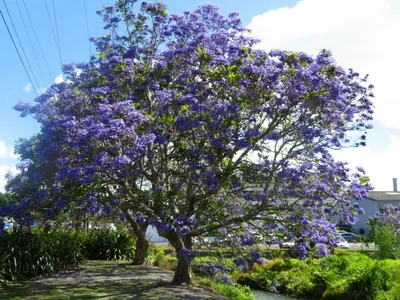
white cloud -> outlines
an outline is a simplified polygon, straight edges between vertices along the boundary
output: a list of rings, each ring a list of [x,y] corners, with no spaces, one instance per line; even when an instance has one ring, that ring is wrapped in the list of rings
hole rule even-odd
[[[12,148],[8,147],[4,141],[0,141],[0,158],[7,159],[11,158],[14,159],[19,157],[18,155],[14,154],[14,148]]]
[[[16,167],[17,166],[14,166],[0,165],[0,192],[3,193],[5,192],[4,187],[6,183],[5,175],[9,173],[15,175],[19,172]]]
[[[58,83],[56,84],[63,82],[64,80],[62,74],[61,74],[55,78],[55,83]]]
[[[7,157],[9,153],[9,150],[4,141],[0,141],[0,157]]]
[[[8,150],[9,156],[11,158],[18,159],[20,156],[14,153],[14,148],[9,148],[9,152]]]
[[[372,151],[370,147],[354,148],[343,149],[339,151],[333,151],[332,153],[336,160],[345,161],[349,162],[350,166],[353,169],[358,166],[362,166],[365,170],[367,175],[370,177],[372,186],[377,190],[391,191],[393,187],[392,184],[392,178],[398,177],[400,172],[400,161],[398,158],[400,151],[400,137],[392,135],[389,139],[389,142],[386,148],[379,151]]]
[[[330,49],[339,64],[346,68],[351,67],[362,74],[370,74],[370,82],[376,86],[375,93],[375,119],[387,127],[400,128],[398,117],[400,109],[400,102],[397,98],[398,72],[400,68],[400,61],[396,56],[400,51],[400,41],[398,37],[400,30],[400,1],[396,0],[301,0],[292,8],[283,8],[267,12],[254,17],[248,27],[253,30],[253,35],[263,41],[258,46],[266,50],[278,48],[315,54],[322,49]]]
[[[30,93],[32,89],[32,85],[29,83],[24,86],[24,91],[28,93]]]

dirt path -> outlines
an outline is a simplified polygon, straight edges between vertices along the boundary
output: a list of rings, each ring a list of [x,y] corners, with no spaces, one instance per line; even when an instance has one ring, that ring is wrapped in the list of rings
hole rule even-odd
[[[191,299],[195,300],[212,299],[221,300],[225,298],[208,290],[190,286],[175,286],[170,284],[173,277],[173,272],[156,267],[148,266],[133,266],[128,263],[96,261],[89,261],[79,269],[63,273],[46,276],[22,283],[17,286],[8,288],[6,291],[0,291],[0,299],[161,299],[171,300],[174,299]]]

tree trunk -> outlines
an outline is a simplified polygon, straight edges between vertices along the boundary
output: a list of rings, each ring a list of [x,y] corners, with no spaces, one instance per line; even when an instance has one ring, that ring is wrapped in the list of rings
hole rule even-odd
[[[148,248],[149,248],[149,243],[146,238],[146,233],[148,226],[149,225],[145,223],[141,224],[137,223],[135,219],[132,217],[128,211],[123,211],[126,215],[126,217],[132,228],[134,233],[137,238],[136,244],[135,255],[132,265],[143,265],[144,263]]]
[[[132,265],[143,265],[145,261],[145,259],[149,245],[148,241],[144,238],[144,234],[142,237],[138,237],[136,244],[135,255]]]
[[[177,255],[178,257],[178,264],[175,270],[175,274],[173,279],[172,284],[181,285],[182,283],[191,284],[192,282],[190,261],[185,260],[185,258],[179,254],[179,251]]]
[[[191,251],[192,245],[192,238],[187,236],[183,236],[175,231],[167,231],[164,229],[158,229],[159,235],[165,238],[167,238],[171,245],[174,247],[177,254],[178,262],[172,282],[172,284],[179,285],[183,283],[190,284],[192,283],[191,270],[191,258],[185,257],[180,254],[181,250],[186,249]]]

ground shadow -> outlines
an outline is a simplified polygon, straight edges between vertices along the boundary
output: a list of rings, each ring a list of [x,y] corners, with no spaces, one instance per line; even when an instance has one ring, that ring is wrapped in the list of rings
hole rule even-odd
[[[190,286],[178,286],[170,284],[173,274],[169,271],[157,267],[147,266],[134,266],[128,263],[110,262],[101,262],[89,261],[79,269],[63,273],[38,278],[34,280],[26,281],[10,287],[5,290],[0,291],[0,299],[116,299],[157,299],[161,300],[182,299],[191,299],[195,300],[212,299],[224,299],[224,298],[207,290],[202,289]]]

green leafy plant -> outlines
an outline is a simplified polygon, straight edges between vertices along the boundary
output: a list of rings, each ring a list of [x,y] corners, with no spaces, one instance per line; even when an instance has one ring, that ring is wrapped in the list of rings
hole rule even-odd
[[[92,260],[132,260],[134,257],[134,253],[136,241],[135,237],[127,232],[123,231],[99,230],[95,230],[88,233],[83,242],[87,259]]]
[[[272,287],[281,293],[295,295],[298,297],[310,299],[343,299],[347,300],[360,299],[398,299],[396,292],[400,290],[400,260],[395,260],[389,259],[382,261],[362,253],[343,251],[338,251],[338,253],[327,257],[323,259],[310,259],[306,260],[290,259],[277,259],[271,260],[264,264],[259,265],[255,264],[252,270],[246,273],[235,271],[234,276],[238,282],[257,288],[271,289]]]
[[[377,213],[373,218],[369,220],[368,225],[371,239],[378,245],[378,254],[381,259],[390,258],[400,258],[400,226],[399,222],[400,214],[400,207],[395,207],[389,204],[385,205],[381,212]]]
[[[0,236],[0,253],[6,253],[0,256],[0,275],[3,280],[16,280],[23,279],[42,274],[54,273],[72,267],[79,265],[84,259],[84,255],[79,238],[78,239],[74,231],[69,231],[55,230],[45,231],[36,228],[33,232],[26,232],[19,230],[6,235]]]

